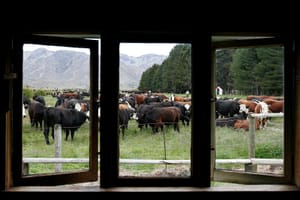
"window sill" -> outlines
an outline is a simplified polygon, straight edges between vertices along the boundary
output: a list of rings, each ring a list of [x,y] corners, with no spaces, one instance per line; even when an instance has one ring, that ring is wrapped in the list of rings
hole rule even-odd
[[[7,192],[224,192],[267,192],[300,192],[300,189],[293,185],[241,185],[219,186],[215,186],[207,188],[189,187],[122,187],[104,188],[100,188],[99,185],[95,186],[95,185],[88,186],[84,185],[80,185],[74,184],[75,185],[51,186],[23,186],[13,187],[7,190]]]

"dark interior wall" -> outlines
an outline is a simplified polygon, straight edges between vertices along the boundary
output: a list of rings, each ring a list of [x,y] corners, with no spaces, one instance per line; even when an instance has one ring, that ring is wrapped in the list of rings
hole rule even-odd
[[[7,65],[9,64],[10,60],[9,61],[10,55],[10,50],[9,52],[11,42],[11,38],[9,34],[1,36],[0,55],[0,90],[2,94],[0,110],[0,148],[1,146],[0,155],[0,178],[1,176],[0,185],[0,189],[4,191],[5,185],[7,172],[5,168],[6,168],[6,133],[6,114],[8,110],[9,104],[8,85],[8,81],[3,77],[6,75],[7,71]]]

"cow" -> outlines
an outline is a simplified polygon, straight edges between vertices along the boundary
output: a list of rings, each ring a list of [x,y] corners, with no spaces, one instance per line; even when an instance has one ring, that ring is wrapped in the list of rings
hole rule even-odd
[[[234,127],[234,123],[235,124],[237,120],[246,120],[248,115],[246,112],[243,112],[239,113],[239,114],[232,117],[224,118],[220,118],[216,119],[216,126],[225,127],[223,126],[230,127]]]
[[[235,121],[233,128],[236,129],[242,129],[246,131],[249,131],[249,119],[239,119]],[[260,124],[258,120],[256,118],[255,121],[255,129],[258,130],[260,129]]]
[[[180,118],[180,109],[174,106],[172,107],[155,107],[150,110],[147,114],[146,116],[146,120],[152,128],[153,133],[157,133],[159,128],[161,128],[161,131],[163,131],[163,125],[173,125],[175,131],[180,132],[178,122]]]
[[[228,117],[232,117],[236,114],[239,114],[240,110],[240,105],[237,101],[231,100],[224,100],[218,99],[215,104],[216,114],[216,118],[220,117],[218,116]]]
[[[30,98],[29,98],[25,95],[23,93],[23,102],[25,109],[28,109],[28,107],[31,101]]]
[[[179,108],[180,112],[180,120],[181,120],[183,125],[185,126],[186,125],[185,122],[187,123],[187,126],[189,126],[190,118],[190,110],[188,108],[190,107],[180,104],[182,103],[174,102],[173,103],[174,106]]]
[[[267,104],[266,103],[262,101],[263,102],[258,102],[256,107],[255,108],[254,113],[266,115],[269,113],[269,109]],[[267,124],[268,118],[265,116],[259,116],[261,117],[256,117],[259,124],[260,129],[261,128],[265,128]]]
[[[33,98],[33,100],[37,101],[44,105],[45,106],[46,105],[44,97],[39,95],[34,95]]]
[[[136,119],[138,123],[138,128],[139,126],[140,130],[144,127],[143,126],[147,127],[148,125],[148,123],[146,117],[149,111],[150,111],[155,107],[167,107],[174,106],[174,103],[172,102],[153,102],[150,104],[143,104],[138,107],[136,113]]]
[[[146,96],[144,100],[144,104],[149,104],[153,102],[162,102],[162,97],[158,96]]]
[[[245,106],[248,111],[248,112],[252,113],[250,112],[255,112],[255,108],[257,105],[257,104],[259,101],[250,100],[240,99],[239,98],[238,102],[240,105],[241,107],[241,105]]]
[[[73,142],[74,138],[74,134],[77,129],[81,127],[82,124],[86,121],[88,117],[85,113],[78,111],[75,109],[65,109],[53,107],[49,107],[45,109],[44,114],[44,135],[46,143],[46,144],[50,144],[49,139],[49,129],[51,126],[52,130],[52,137],[54,140],[54,125],[57,124],[61,124],[62,128],[66,130],[66,135],[65,140],[67,141],[68,140],[69,132],[71,132],[71,139]]]
[[[22,104],[22,114],[24,119],[26,116],[26,111],[25,106],[26,105]]]
[[[119,126],[121,130],[122,134],[122,139],[125,139],[125,131],[128,127],[128,122],[131,116],[131,113],[132,111],[128,109],[119,109],[118,115],[119,117]]]
[[[267,105],[268,103],[268,107],[270,111],[270,112],[275,113],[285,112],[284,111],[284,100],[279,100],[269,99],[265,99],[264,101]]]
[[[30,119],[31,126],[34,127],[38,128],[38,123],[40,126],[41,131],[42,129],[42,125],[44,117],[44,112],[45,106],[41,103],[37,101],[33,100],[31,100],[28,109],[28,111]]]
[[[135,106],[138,107],[142,104],[144,104],[144,101],[146,97],[144,94],[136,94],[135,97]]]

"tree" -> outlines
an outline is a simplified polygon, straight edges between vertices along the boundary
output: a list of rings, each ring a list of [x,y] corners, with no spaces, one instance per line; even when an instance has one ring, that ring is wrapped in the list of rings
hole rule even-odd
[[[233,89],[233,83],[232,76],[230,71],[230,67],[232,62],[232,56],[234,52],[234,49],[221,49],[216,51],[216,84],[217,86],[221,86],[227,93]]]
[[[161,65],[156,64],[154,65],[143,73],[140,82],[138,89],[142,90],[148,90],[166,92],[184,93],[186,91],[191,89],[191,46],[188,44],[184,44],[182,45],[177,45],[173,48],[168,57]]]
[[[231,71],[234,88],[241,91],[246,94],[267,95],[281,95],[283,91],[283,49],[280,47],[262,47],[258,48],[243,48],[237,49],[234,53],[230,72]]]

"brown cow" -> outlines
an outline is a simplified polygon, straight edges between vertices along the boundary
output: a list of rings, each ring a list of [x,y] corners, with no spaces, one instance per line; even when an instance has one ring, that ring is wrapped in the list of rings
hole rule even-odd
[[[138,108],[139,106],[139,105],[143,104],[146,97],[146,95],[142,94],[136,94],[135,97],[135,104]]]
[[[248,112],[255,112],[255,108],[257,104],[256,102],[249,100],[240,99],[239,101],[238,99],[238,103],[240,104],[244,104],[248,110]]]
[[[268,103],[269,110],[273,113],[277,113],[284,112],[284,100],[279,100],[269,99],[265,99],[264,101],[267,105]]]
[[[244,129],[246,131],[250,130],[249,129],[249,120],[247,119],[243,120],[236,120],[234,124],[234,129]],[[256,118],[255,120],[255,129],[258,130],[259,130],[260,124],[259,126],[259,122]]]
[[[170,107],[155,107],[148,112],[146,116],[146,120],[148,123],[152,128],[153,133],[159,132],[158,131],[158,130],[160,127],[162,132],[163,130],[163,125],[173,125],[175,131],[176,131],[180,132],[178,123],[180,118],[180,109],[176,107],[172,106]]]

